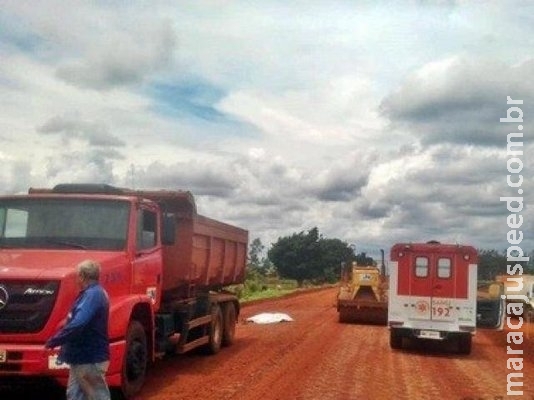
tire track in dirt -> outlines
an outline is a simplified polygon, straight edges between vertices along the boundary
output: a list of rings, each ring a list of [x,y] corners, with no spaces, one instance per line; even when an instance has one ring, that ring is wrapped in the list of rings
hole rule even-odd
[[[322,394],[324,399],[332,400],[345,399],[368,398],[367,393],[371,387],[376,399],[377,392],[383,392],[387,398],[401,398],[397,396],[391,396],[383,378],[388,369],[376,362],[375,352],[377,342],[382,338],[376,333],[384,327],[342,324],[335,325],[336,321],[332,325],[340,333],[338,342],[330,342],[329,351],[321,362],[321,368],[317,370],[315,375],[309,377],[308,381],[312,382],[303,393],[302,400],[312,400],[317,398],[318,393]],[[362,363],[362,359],[368,356],[373,362]]]
[[[296,320],[286,325],[288,330],[276,339],[286,343],[276,359],[268,370],[264,370],[261,378],[257,380],[254,388],[243,391],[235,398],[242,399],[275,399],[297,398],[292,396],[295,385],[301,391],[302,377],[310,376],[321,365],[320,360],[328,353],[332,341],[336,341],[338,332],[332,331],[328,319],[332,316],[333,298],[330,291],[326,291],[320,298],[321,302],[309,301],[309,299],[317,299],[316,294],[311,297],[302,297],[291,301],[276,309],[276,311],[287,312]],[[267,331],[272,330],[272,326],[265,326]],[[251,326],[252,330],[259,328]]]

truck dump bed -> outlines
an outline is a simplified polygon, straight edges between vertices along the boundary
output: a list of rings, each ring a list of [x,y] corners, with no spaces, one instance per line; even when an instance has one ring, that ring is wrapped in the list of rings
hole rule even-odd
[[[239,228],[196,214],[193,218],[177,218],[176,244],[172,246],[165,246],[163,254],[164,260],[163,292],[169,291],[196,291],[219,287],[243,282],[246,260],[247,232]]]
[[[197,292],[218,288],[228,285],[242,283],[244,279],[247,251],[248,231],[198,214],[192,193],[185,191],[131,191],[126,193],[149,199],[159,203],[166,214],[174,214],[176,225],[176,240],[174,245],[164,246],[163,257],[163,295],[166,299],[177,297],[191,296]]]

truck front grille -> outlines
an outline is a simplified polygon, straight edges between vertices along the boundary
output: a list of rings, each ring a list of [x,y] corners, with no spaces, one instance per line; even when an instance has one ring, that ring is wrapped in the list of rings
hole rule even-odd
[[[40,331],[44,326],[53,308],[58,292],[60,282],[54,281],[0,281],[0,334],[5,333],[34,333]]]

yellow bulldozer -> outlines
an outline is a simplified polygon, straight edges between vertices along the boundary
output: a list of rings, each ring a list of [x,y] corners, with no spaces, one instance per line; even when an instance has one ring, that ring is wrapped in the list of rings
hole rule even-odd
[[[376,324],[387,324],[388,286],[388,282],[384,272],[384,263],[381,267],[373,266],[365,266],[359,265],[355,262],[347,264],[342,262],[341,278],[337,300],[337,310],[339,314],[339,322],[346,323],[350,322]]]

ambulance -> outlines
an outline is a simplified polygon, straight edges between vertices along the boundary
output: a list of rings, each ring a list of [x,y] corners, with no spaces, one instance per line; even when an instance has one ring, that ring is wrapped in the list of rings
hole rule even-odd
[[[388,326],[390,333],[390,346],[393,350],[402,348],[405,340],[409,339],[445,342],[453,342],[457,344],[459,353],[470,354],[472,345],[472,338],[475,333],[477,322],[477,270],[478,256],[475,247],[457,244],[443,244],[435,241],[424,243],[398,243],[393,246],[390,253],[389,274]]]

